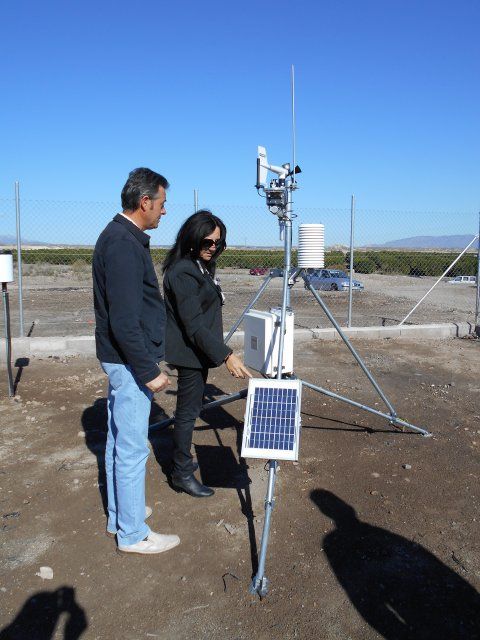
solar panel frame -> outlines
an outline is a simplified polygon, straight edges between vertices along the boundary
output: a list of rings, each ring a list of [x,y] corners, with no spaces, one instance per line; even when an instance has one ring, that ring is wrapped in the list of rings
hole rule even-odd
[[[256,458],[272,460],[298,460],[301,418],[301,396],[302,384],[300,380],[250,379],[249,383],[245,414],[241,456],[245,458]]]

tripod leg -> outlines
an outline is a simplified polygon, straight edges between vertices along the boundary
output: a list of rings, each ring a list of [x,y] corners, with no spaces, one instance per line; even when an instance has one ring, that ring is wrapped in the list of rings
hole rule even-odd
[[[248,393],[248,389],[244,389],[239,392],[228,395],[223,396],[217,399],[207,403],[203,403],[201,411],[204,411],[209,409],[214,408],[239,400],[246,398]],[[174,423],[174,418],[167,418],[155,423],[149,425],[149,430],[152,430],[160,428],[165,428],[169,426]]]
[[[343,331],[316,290],[313,287],[306,277],[307,276],[303,275],[304,282],[324,311],[328,318],[335,328],[355,359],[389,410],[392,418],[396,418],[396,413],[393,407],[369,371]]]
[[[257,573],[252,582],[249,590],[251,594],[257,594],[263,597],[267,594],[269,582],[264,574],[267,548],[270,528],[271,516],[274,504],[274,489],[278,464],[275,460],[269,460],[269,476],[267,492],[265,503],[265,519],[261,543],[259,561]]]
[[[420,433],[425,437],[431,437],[432,434],[426,430],[415,426],[407,422],[372,408],[323,388],[304,381],[302,379],[302,385],[320,393],[327,395],[327,396],[344,402],[353,406],[371,413],[386,419],[396,426],[402,427],[406,427]]]
[[[225,340],[225,344],[227,344],[243,320],[244,316],[246,315],[259,299],[268,285],[273,276],[270,273],[265,279],[260,288],[243,312],[240,317],[235,323],[230,330]]]

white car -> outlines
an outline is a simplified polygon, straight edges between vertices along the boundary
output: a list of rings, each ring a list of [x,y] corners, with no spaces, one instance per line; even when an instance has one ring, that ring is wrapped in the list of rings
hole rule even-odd
[[[453,284],[476,284],[476,276],[465,276],[459,275],[461,276],[457,276],[453,279],[448,281],[448,283]]]

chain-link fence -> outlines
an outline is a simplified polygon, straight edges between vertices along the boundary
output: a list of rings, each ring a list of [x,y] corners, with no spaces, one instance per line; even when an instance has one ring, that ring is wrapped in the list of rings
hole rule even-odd
[[[367,210],[358,207],[355,214],[354,269],[355,277],[365,288],[353,292],[352,321],[353,326],[374,326],[399,323],[478,233],[478,216],[476,212],[462,213]],[[91,262],[94,244],[100,232],[119,209],[114,202],[65,202],[22,199],[20,203],[24,329],[26,334],[41,336],[93,333],[94,327],[91,281]],[[225,329],[231,326],[256,292],[269,269],[283,266],[283,243],[279,238],[278,220],[264,206],[210,205],[210,209],[223,219],[227,227],[228,248],[218,261],[218,273],[227,301],[224,311]],[[476,282],[449,283],[456,276],[476,276],[478,241],[475,241],[409,319],[411,323],[474,321],[476,300]],[[296,264],[297,229],[299,223],[324,223],[326,245],[325,268],[349,276],[350,208],[298,208],[294,223],[292,264]],[[168,213],[162,219],[158,229],[150,233],[153,257],[160,279],[162,261],[181,223],[193,210],[193,205],[168,204]],[[290,291],[296,326],[312,328],[329,325],[318,304],[300,279]],[[0,199],[0,248],[12,248],[17,267],[15,199]],[[349,291],[326,280],[320,285],[325,301],[340,324],[345,326],[348,310]],[[281,279],[274,278],[255,307],[263,310],[281,303]],[[11,297],[12,335],[19,334],[18,273],[16,268],[16,282],[9,286]]]

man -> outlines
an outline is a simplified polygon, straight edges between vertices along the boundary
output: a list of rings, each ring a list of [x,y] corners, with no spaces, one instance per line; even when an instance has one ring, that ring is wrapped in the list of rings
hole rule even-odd
[[[158,364],[164,357],[165,310],[149,249],[149,236],[144,232],[157,227],[162,216],[166,214],[165,206],[168,183],[164,177],[147,168],[138,168],[131,172],[121,194],[123,213],[117,214],[98,237],[93,256],[93,282],[96,325],[96,352],[103,369],[109,378],[108,403],[108,432],[105,456],[108,502],[107,536],[117,536],[118,550],[123,553],[154,554],[169,550],[181,542],[177,535],[163,535],[151,531],[144,521],[152,512],[145,504],[145,468],[149,450],[147,441],[149,416],[153,394],[165,389],[169,384],[168,376],[160,371]]]

